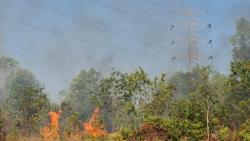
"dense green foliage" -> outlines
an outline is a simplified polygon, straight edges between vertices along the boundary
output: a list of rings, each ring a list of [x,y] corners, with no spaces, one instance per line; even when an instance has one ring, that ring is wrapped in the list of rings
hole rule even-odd
[[[144,122],[151,124],[155,126],[159,126],[160,127],[165,131],[169,138],[173,139],[174,140],[178,140],[182,138],[183,137],[187,137],[192,140],[197,139],[201,139],[203,138],[206,131],[206,128],[204,127],[202,122],[192,122],[188,120],[184,119],[185,120],[175,119],[168,119],[160,117],[152,117],[148,119]]]
[[[102,76],[102,74],[93,69],[86,70],[82,70],[72,81],[69,88],[60,92],[63,100],[59,105],[50,102],[41,84],[31,72],[20,67],[18,63],[13,59],[4,57],[0,59],[0,68],[1,74],[4,74],[3,80],[4,84],[0,88],[0,93],[4,100],[0,102],[0,129],[4,127],[9,131],[17,131],[24,134],[37,133],[40,127],[45,125],[47,118],[47,114],[49,110],[57,111],[62,109],[62,114],[60,120],[61,129],[64,133],[69,134],[83,130],[83,123],[88,120],[95,107],[99,107],[102,111],[101,115],[106,129],[110,132],[115,132],[110,137],[114,136],[115,140],[128,140],[133,136],[146,132],[143,125],[149,125],[155,128],[149,133],[158,132],[164,133],[164,137],[173,140],[177,140],[186,139],[195,141],[205,139],[213,135],[217,136],[221,140],[250,140],[250,38],[250,22],[242,17],[237,23],[235,35],[230,39],[234,47],[233,52],[233,60],[231,63],[231,73],[227,76],[219,73],[209,66],[198,66],[194,68],[189,72],[177,72],[172,76],[168,77],[164,74],[151,78],[141,67],[130,73],[123,73],[119,71],[113,71],[110,75]],[[141,140],[146,137],[142,136],[135,139]]]
[[[43,92],[43,89],[39,83],[34,77],[33,74],[26,70],[18,69],[12,74],[7,83],[7,92],[8,96],[7,100],[8,104],[8,109],[10,116],[11,119],[12,117],[12,123],[14,126],[15,124],[18,129],[26,130],[30,132],[33,131],[38,130],[42,123],[44,118],[46,116],[49,109],[49,101],[47,97],[46,93]]]
[[[233,44],[235,48],[233,50],[233,55],[234,61],[245,61],[250,60],[250,43],[249,45],[250,37],[250,22],[247,20],[243,18],[239,19],[241,20],[238,20],[236,27],[237,32],[236,33],[231,39],[231,43]]]
[[[67,105],[69,109],[69,111],[64,111],[67,113],[71,111],[78,112],[80,115],[81,119],[85,120],[88,119],[92,112],[95,107],[94,103],[93,102],[93,98],[95,89],[97,89],[98,82],[99,82],[101,78],[101,74],[97,72],[93,69],[88,70],[90,71],[81,71],[79,75],[77,75],[75,79],[74,78],[70,86],[69,90],[65,91],[61,93],[63,96],[65,100],[64,101],[65,106]]]
[[[15,60],[7,57],[0,58],[0,70],[4,72],[4,83],[1,89],[3,93],[5,101],[1,101],[2,118],[5,122],[4,124],[7,131],[11,134],[15,134],[19,133],[28,134],[39,131],[39,129],[43,124],[46,119],[47,115],[50,105],[47,95],[43,90],[42,86],[35,77],[32,73],[27,70],[21,68]]]

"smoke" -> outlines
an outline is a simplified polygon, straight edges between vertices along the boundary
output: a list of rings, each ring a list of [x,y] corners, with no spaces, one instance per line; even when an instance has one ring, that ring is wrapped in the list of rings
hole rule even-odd
[[[5,74],[3,70],[1,68],[0,70],[0,90],[1,90],[3,89],[5,81]],[[0,91],[1,93],[2,91]]]
[[[114,66],[113,65],[115,57],[114,53],[110,52],[112,53],[108,53],[97,61],[96,62],[95,64],[94,62],[94,66],[96,66],[95,69],[96,67],[97,71],[102,72],[105,76],[105,74],[109,74],[112,70]]]
[[[4,56],[4,35],[5,31],[4,33],[4,28],[0,28],[0,58]],[[4,24],[0,24],[1,27],[4,27]]]
[[[94,48],[89,48],[90,45],[86,44],[86,47],[76,44],[69,40],[65,39],[57,38],[52,40],[48,40],[51,47],[46,49],[47,50],[42,51],[40,58],[42,59],[42,70],[38,71],[40,75],[38,76],[41,81],[45,82],[48,89],[51,93],[56,93],[61,90],[67,88],[74,77],[83,69],[87,70],[93,67],[98,71],[104,74],[108,74],[112,70],[113,66],[114,54],[108,54],[100,52]],[[41,67],[37,67],[38,69]]]
[[[51,94],[54,100],[57,99],[57,93],[61,90],[67,88],[72,79],[83,69],[95,68],[102,73],[107,74],[114,68],[121,71],[130,71],[134,69],[138,66],[145,68],[149,75],[156,74],[163,72],[171,73],[177,70],[185,69],[187,65],[186,54],[186,49],[185,36],[186,30],[182,28],[186,23],[183,17],[172,14],[166,9],[171,8],[181,12],[187,9],[209,9],[208,22],[212,21],[213,31],[216,36],[213,36],[214,42],[214,49],[205,53],[214,55],[216,68],[222,72],[225,72],[224,64],[230,60],[232,47],[229,43],[229,38],[234,32],[235,23],[239,17],[243,16],[249,18],[249,1],[238,2],[227,11],[217,12],[223,9],[214,6],[221,2],[215,1],[201,2],[195,6],[191,6],[189,2],[177,1],[156,1],[160,4],[167,8],[165,9],[158,8],[148,3],[140,1],[104,1],[112,6],[129,11],[147,19],[151,19],[156,22],[149,22],[139,18],[134,18],[125,14],[120,13],[90,1],[54,1],[50,0],[46,1],[47,4],[60,9],[65,9],[80,16],[97,21],[105,25],[113,25],[140,34],[131,35],[104,25],[104,29],[97,25],[89,23],[76,17],[67,18],[66,14],[56,14],[55,10],[44,7],[30,0],[21,1],[13,0],[0,2],[0,15],[10,16],[15,19],[60,33],[65,33],[76,37],[81,40],[76,40],[69,37],[62,36],[44,32],[1,20],[0,25],[0,55],[6,55],[15,57],[24,67],[29,69],[36,74],[39,80],[46,84],[46,87]],[[109,48],[101,44],[107,44],[113,47],[122,48],[130,50],[136,50],[143,53],[157,54],[162,57],[156,58],[147,55],[139,55],[136,53],[123,52],[118,49]],[[86,40],[99,42],[99,45],[85,42]],[[174,31],[169,30],[171,24],[176,25]],[[171,46],[173,40],[177,41],[175,45]],[[170,60],[175,56],[176,60]],[[141,38],[147,42],[140,41]],[[162,24],[157,24],[158,20]],[[195,7],[198,5],[202,7]]]
[[[230,11],[225,14],[224,18],[220,18],[219,22],[222,23],[223,27],[217,27],[215,26],[214,32],[217,32],[218,35],[215,41],[213,52],[215,59],[214,64],[215,62],[215,67],[218,71],[223,73],[226,74],[230,73],[230,61],[232,61],[232,51],[233,47],[231,43],[230,44],[230,39],[236,32],[236,22],[242,17],[243,17],[248,20],[250,20],[250,8],[249,10],[250,5],[250,1],[240,0],[235,3],[228,11]],[[224,66],[220,65],[222,64],[226,64]]]
[[[86,24],[78,18],[70,19],[64,16],[57,15],[55,11],[42,6],[37,5],[37,3],[27,0],[24,2],[20,2],[15,0],[11,0],[11,2],[1,2],[1,6],[0,14],[33,25],[59,33],[64,33],[70,36],[62,36],[48,33],[6,21],[0,22],[1,25],[6,25],[0,27],[0,36],[0,40],[10,41],[4,46],[8,47],[6,56],[14,56],[24,68],[27,68],[34,72],[39,80],[46,85],[46,87],[51,94],[53,100],[58,98],[56,96],[59,91],[67,88],[74,77],[83,69],[95,68],[99,71],[106,74],[112,70],[113,66],[114,55],[112,49],[106,48],[101,45],[88,43],[84,40],[94,41],[108,44],[113,42],[113,35],[112,31],[105,31],[97,29],[96,27],[90,24]],[[91,13],[84,12],[79,7],[83,6],[83,5],[79,6],[73,2],[67,10],[91,19],[100,21],[105,24],[111,24],[106,20],[101,17],[91,17]],[[91,11],[94,7],[84,5],[87,11]],[[3,46],[1,41],[0,44],[0,56],[3,52]],[[81,40],[76,40],[70,37],[75,37]],[[54,2],[49,2],[49,4],[54,5]],[[56,7],[60,7],[57,4]]]
[[[4,38],[3,40],[4,34],[3,36],[4,31],[3,30],[5,29],[0,28],[0,59],[4,54],[4,47],[3,49],[4,45],[3,42],[4,44]],[[0,25],[1,27],[1,23]]]
[[[235,5],[228,14],[227,17],[227,21],[231,21],[236,22],[238,20],[239,20],[240,17],[243,17],[249,20],[250,20],[250,8],[249,10],[250,5],[250,1],[243,0],[239,0],[241,1]]]
[[[2,104],[4,102],[6,94],[5,84],[7,76],[6,72],[1,68],[0,69],[0,104]]]

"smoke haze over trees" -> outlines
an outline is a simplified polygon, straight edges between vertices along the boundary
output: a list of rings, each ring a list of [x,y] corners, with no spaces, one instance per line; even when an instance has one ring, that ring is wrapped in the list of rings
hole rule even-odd
[[[172,54],[167,54],[163,51],[166,39],[171,37],[175,39],[183,37],[174,35],[171,30],[177,28],[177,24],[168,26],[168,32],[164,32],[164,23],[168,21],[160,18],[161,9],[152,9],[151,17],[159,11],[160,15],[149,20],[144,16],[149,12],[142,11],[153,5],[147,2],[146,7],[138,8],[139,12],[134,15],[128,12],[142,3],[136,2],[130,8],[122,9],[123,5],[130,5],[124,2],[111,2],[103,3],[99,0],[95,0],[87,6],[80,2],[78,6],[74,4],[75,12],[81,11],[80,6],[84,6],[82,13],[89,22],[89,18],[95,15],[94,21],[102,22],[83,25],[83,17],[65,11],[65,6],[49,1],[42,3],[36,0],[27,4],[33,8],[25,10],[9,1],[0,2],[6,4],[5,9],[0,3],[0,13],[6,12],[6,16],[0,14],[0,20],[5,18],[5,22],[0,22],[0,141],[28,140],[34,138],[38,139],[88,141],[94,140],[121,141],[151,141],[158,140],[162,141],[171,140],[176,141],[181,140],[196,141],[200,140],[207,141],[246,141],[250,140],[250,20],[249,14],[250,2],[241,3],[231,2],[232,6],[226,9],[233,12],[227,22],[223,22],[224,26],[217,23],[221,21],[216,19],[215,24],[219,27],[211,28],[212,24],[205,24],[206,31],[210,28],[221,33],[213,36],[202,45],[199,65],[188,67],[188,59],[181,60],[182,54],[188,51],[184,44],[172,39],[167,49]],[[19,37],[16,42],[12,43],[10,38],[14,34],[9,29],[10,24],[17,23],[28,28],[20,28],[15,35]],[[105,25],[119,25],[123,26],[123,33],[115,31],[113,27],[108,32]],[[39,29],[40,38],[35,43],[34,37],[20,36],[27,31],[30,35],[37,34]],[[143,33],[142,38],[132,36],[128,31]],[[180,3],[180,7],[185,7],[187,3],[177,2],[168,3],[174,7]],[[175,18],[167,16],[177,23],[188,22],[180,18]],[[211,8],[210,2],[198,3],[192,7],[199,5]],[[145,22],[141,27],[132,17],[137,17],[139,21]],[[124,31],[124,27],[128,28],[130,23],[136,26]],[[11,8],[16,9],[20,15],[13,14]],[[42,21],[45,16],[51,21],[47,23]],[[19,40],[25,41],[17,50]],[[50,23],[58,23],[59,20],[63,23],[56,26]],[[235,28],[227,29],[232,22]],[[109,13],[110,8],[117,12]],[[37,19],[30,22],[29,17]],[[17,2],[21,6],[26,6],[21,2]],[[121,22],[117,20],[123,14]],[[165,1],[158,0],[160,5]],[[217,2],[218,7],[224,4]],[[39,10],[47,13],[42,15]],[[74,10],[70,5],[68,10]],[[11,30],[18,30],[16,26]],[[170,7],[163,5],[164,9]],[[103,19],[103,15],[109,17]],[[65,25],[72,28],[64,28]],[[97,39],[97,43],[91,39]],[[27,50],[28,54],[22,54]],[[126,51],[130,55],[124,55]],[[206,53],[211,55],[206,57]],[[202,20],[206,19],[201,16]]]

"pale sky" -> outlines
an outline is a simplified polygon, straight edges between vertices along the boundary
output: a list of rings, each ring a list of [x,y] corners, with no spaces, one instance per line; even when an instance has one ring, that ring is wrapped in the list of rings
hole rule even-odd
[[[244,17],[250,21],[250,1],[246,0],[0,0],[0,54],[14,58],[25,68],[29,69],[44,84],[46,89],[49,93],[52,100],[58,101],[58,92],[68,87],[72,79],[83,69],[88,69],[92,67],[105,74],[111,73],[112,68],[125,72],[129,72],[141,66],[152,76],[162,73],[166,73],[170,75],[175,71],[187,69],[187,29],[190,19],[173,12],[182,13],[189,11],[196,11],[200,14],[197,18],[197,33],[192,33],[199,36],[199,62],[201,65],[212,64],[217,71],[226,74],[229,72],[229,63],[231,60],[231,53],[232,47],[229,40],[235,31],[235,23],[240,17]],[[213,28],[211,32],[206,28],[207,24],[211,24]],[[208,39],[212,39],[214,43],[212,47],[207,43]],[[207,60],[210,55],[214,57],[213,62]],[[174,28],[170,30],[172,24]],[[176,42],[172,45],[172,41]]]

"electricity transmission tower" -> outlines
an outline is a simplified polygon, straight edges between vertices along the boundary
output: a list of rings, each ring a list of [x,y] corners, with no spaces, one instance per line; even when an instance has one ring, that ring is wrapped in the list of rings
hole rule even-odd
[[[188,67],[188,71],[191,71],[192,68],[198,65],[198,57],[199,53],[197,45],[197,37],[193,36],[192,33],[194,31],[194,27],[193,27],[189,25],[188,28],[188,45],[187,43],[188,47],[187,53],[188,65],[187,63]]]
[[[206,43],[211,44],[212,42],[213,41],[199,36],[198,33],[199,26],[204,26],[205,28],[209,28],[211,32],[211,24],[209,24],[196,20],[197,18],[201,13],[202,12],[190,10],[183,13],[180,14],[187,17],[188,17],[187,33],[187,54],[186,52],[187,58],[187,70],[190,72],[192,68],[197,66],[199,65],[199,61],[200,53],[198,45],[199,47],[200,40],[205,40]],[[207,59],[211,59],[213,57],[209,56],[211,57]]]
[[[188,58],[187,66],[187,70],[190,71],[191,71],[192,68],[198,65],[199,50],[198,47],[198,40],[199,40],[197,36],[195,36],[197,32],[197,26],[200,24],[195,20],[194,20],[199,14],[199,13],[192,11],[187,11],[189,12],[185,12],[185,15],[190,18],[189,19],[187,30],[188,30],[187,37],[187,49],[188,47],[187,54],[187,60]]]
[[[188,66],[188,72],[191,72],[191,69],[194,67],[198,66],[199,53],[198,42],[200,41],[200,37],[198,36],[197,35],[198,31],[197,29],[200,24],[197,20],[193,20],[200,14],[198,12],[190,11],[185,13],[185,16],[189,17],[190,21],[188,24],[188,31],[187,36],[188,36],[187,40],[188,40],[187,44],[188,52],[187,50]],[[210,110],[210,106],[209,95],[207,95],[207,99],[206,116],[207,139],[210,140],[210,120],[209,116],[211,111]],[[210,33],[211,31],[211,24],[207,24],[205,27],[210,29]],[[211,44],[212,46],[212,40],[210,39],[206,41],[207,44]],[[213,61],[213,56],[209,56],[208,59],[209,60]]]

